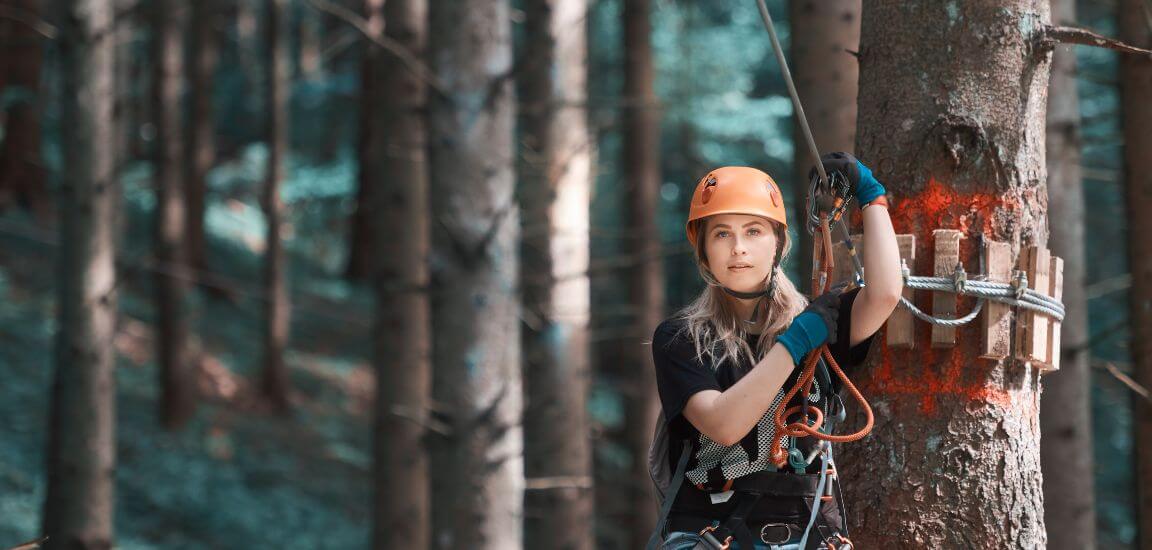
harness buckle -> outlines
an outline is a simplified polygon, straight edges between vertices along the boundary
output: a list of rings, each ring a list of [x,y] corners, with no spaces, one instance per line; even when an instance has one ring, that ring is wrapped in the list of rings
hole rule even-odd
[[[721,543],[712,533],[719,528],[715,525],[709,525],[700,531],[699,535],[710,545],[716,550],[729,550],[732,541],[734,537],[730,535]]]
[[[783,544],[789,541],[792,536],[792,525],[779,523],[767,523],[761,527],[759,536],[761,541],[767,544]],[[769,528],[773,528],[776,527],[784,527],[783,537],[778,539],[769,540],[768,535]]]

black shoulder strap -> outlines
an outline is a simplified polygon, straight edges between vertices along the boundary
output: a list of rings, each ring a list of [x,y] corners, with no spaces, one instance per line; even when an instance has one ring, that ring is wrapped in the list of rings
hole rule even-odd
[[[662,542],[663,533],[672,506],[685,476],[687,464],[691,453],[691,440],[684,440],[677,467],[663,500],[657,525],[646,546],[646,550],[656,550]]]

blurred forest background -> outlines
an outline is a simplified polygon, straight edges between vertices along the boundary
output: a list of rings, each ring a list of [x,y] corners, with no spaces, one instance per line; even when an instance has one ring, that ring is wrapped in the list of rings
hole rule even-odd
[[[377,388],[373,360],[375,298],[368,262],[382,259],[357,223],[357,213],[373,217],[364,193],[365,123],[383,93],[369,61],[382,50],[365,37],[374,32],[370,0],[199,1],[115,0],[115,131],[104,151],[115,156],[117,311],[115,335],[115,545],[124,548],[361,548],[371,544],[373,524],[373,427]],[[77,126],[64,114],[61,39],[70,28],[55,16],[58,0],[0,1],[0,99],[4,150],[0,186],[0,547],[40,537],[45,508],[55,337],[61,326],[58,288],[62,253],[59,190],[70,159],[62,143]],[[664,282],[661,309],[669,314],[692,298],[702,285],[681,233],[694,183],[711,167],[745,163],[768,171],[787,189],[804,181],[808,165],[796,166],[793,111],[754,2],[651,1],[650,33],[658,107],[658,192],[651,202]],[[626,0],[590,0],[582,24],[587,40],[587,122],[591,133],[590,260],[590,379],[586,405],[592,457],[597,548],[627,547],[620,537],[633,524],[631,491],[643,491],[628,433],[630,365],[620,347],[648,339],[651,326],[637,326],[628,277],[636,268],[634,241],[644,237],[627,226],[626,94]],[[1135,394],[1105,367],[1129,371],[1127,238],[1124,198],[1118,52],[1077,46],[1083,176],[1092,417],[1097,542],[1104,548],[1135,547],[1137,539],[1132,408]],[[268,213],[282,214],[283,284],[291,325],[281,348],[284,378],[269,373],[268,305],[281,302],[266,272]],[[1118,35],[1117,1],[1079,0],[1076,24],[1109,36]],[[167,278],[181,282],[178,314],[185,328],[162,323],[158,302]],[[509,14],[518,62],[531,47],[524,1],[514,0]],[[176,390],[160,385],[162,353],[190,353]],[[771,0],[786,49],[792,42],[789,2]],[[269,52],[270,5],[280,11],[282,58]],[[181,217],[167,234],[156,224],[165,201],[180,202]],[[285,100],[286,135],[268,137],[276,96]],[[275,160],[280,159],[279,207],[263,199]],[[165,329],[192,352],[160,347]],[[795,281],[806,281],[797,255],[786,267]],[[35,153],[26,165],[11,160],[20,146]],[[278,77],[286,86],[279,97],[269,89]],[[185,251],[167,256],[158,240]],[[525,515],[545,514],[528,503]],[[789,195],[790,217],[800,211]],[[283,60],[281,73],[269,60]]]

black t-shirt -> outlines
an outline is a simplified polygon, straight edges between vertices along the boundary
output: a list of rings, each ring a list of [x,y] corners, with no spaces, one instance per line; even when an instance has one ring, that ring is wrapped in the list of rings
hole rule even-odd
[[[681,449],[679,442],[688,439],[692,441],[692,456],[687,464],[686,482],[677,496],[673,510],[722,518],[726,505],[712,505],[709,492],[718,491],[725,481],[768,469],[771,462],[769,453],[775,434],[773,418],[780,401],[796,382],[801,370],[797,368],[779,391],[771,407],[762,417],[756,426],[735,445],[724,447],[702,434],[681,414],[689,398],[700,391],[709,390],[724,391],[741,379],[753,366],[746,357],[736,361],[726,361],[715,368],[704,360],[698,359],[695,347],[682,319],[669,319],[657,326],[652,343],[658,390],[670,435],[670,466],[674,471]],[[829,346],[830,353],[850,380],[857,366],[866,358],[873,336],[850,348],[851,309],[860,289],[854,289],[842,295],[837,332],[837,342]],[[826,409],[821,401],[819,383],[815,381],[808,399],[814,405]],[[833,392],[840,390],[840,378],[831,372]],[[748,343],[755,351],[759,335],[749,335]],[[819,472],[819,460],[811,465],[809,472]],[[760,508],[780,509],[765,502]],[[788,449],[788,438],[783,436],[783,448]],[[800,443],[809,443],[814,438],[803,438]],[[704,486],[705,490],[697,489],[698,484]]]

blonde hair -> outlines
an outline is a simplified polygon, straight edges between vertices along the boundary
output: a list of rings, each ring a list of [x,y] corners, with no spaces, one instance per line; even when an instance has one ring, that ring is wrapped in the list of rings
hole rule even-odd
[[[778,241],[775,280],[776,288],[770,299],[759,307],[766,312],[758,324],[760,336],[756,350],[752,350],[746,341],[748,333],[744,319],[739,318],[732,301],[708,266],[705,249],[707,217],[696,222],[698,226],[695,250],[697,266],[706,286],[698,297],[677,313],[676,317],[685,321],[684,328],[694,343],[698,359],[710,362],[713,370],[726,361],[735,361],[744,356],[754,364],[760,360],[774,344],[777,336],[789,326],[793,318],[804,310],[808,302],[780,268],[791,249],[791,242],[785,227],[769,219]],[[764,282],[766,291],[772,277]]]

